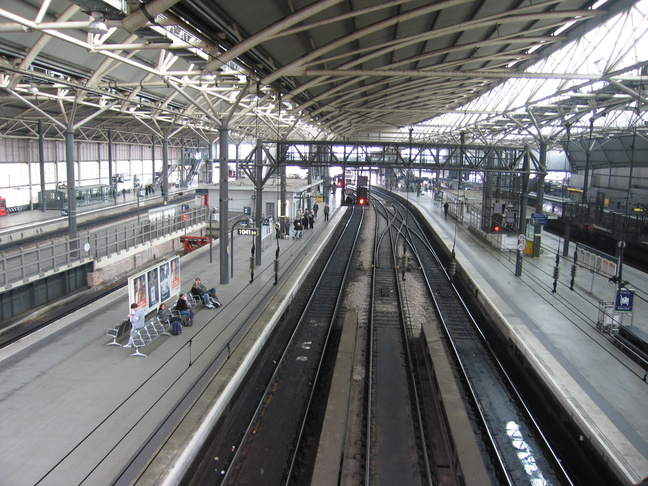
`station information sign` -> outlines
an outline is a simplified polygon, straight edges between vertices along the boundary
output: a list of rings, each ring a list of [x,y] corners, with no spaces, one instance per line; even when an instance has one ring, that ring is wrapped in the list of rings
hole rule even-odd
[[[256,228],[238,228],[238,234],[241,235],[253,236],[257,236],[258,229]]]
[[[532,213],[531,216],[531,223],[539,225],[544,226],[548,225],[548,216],[545,214]]]

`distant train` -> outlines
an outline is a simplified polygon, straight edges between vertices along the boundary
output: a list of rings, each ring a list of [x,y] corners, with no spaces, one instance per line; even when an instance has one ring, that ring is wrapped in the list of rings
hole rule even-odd
[[[570,238],[577,241],[581,241],[600,250],[613,255],[617,254],[619,242],[624,241],[625,245],[624,256],[631,259],[637,264],[648,265],[648,246],[644,242],[648,237],[648,224],[645,211],[637,211],[630,213],[613,209],[605,208],[601,202],[580,203],[571,198],[567,198],[551,195],[544,195],[542,213],[557,217],[548,219],[548,229],[560,236],[565,235],[566,225],[570,224]],[[528,206],[537,206],[537,195],[533,193],[529,195]]]
[[[549,195],[544,195],[542,213],[557,216],[557,218],[553,224],[562,229],[567,221],[574,225],[591,226],[587,231],[591,231],[595,228],[619,239],[630,241],[639,241],[648,236],[648,225],[646,219],[646,213],[642,211],[636,211],[628,214],[624,211],[606,208],[599,202],[581,203],[570,198],[565,198]],[[530,206],[536,206],[537,196],[533,192],[528,199]]]
[[[357,188],[356,195],[356,204],[361,205],[363,206],[368,204],[368,188],[365,186],[361,186]]]

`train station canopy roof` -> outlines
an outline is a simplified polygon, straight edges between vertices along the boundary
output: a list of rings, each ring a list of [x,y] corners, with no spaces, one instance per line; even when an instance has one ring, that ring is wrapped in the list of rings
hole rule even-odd
[[[648,76],[648,0],[437,0],[153,0],[146,2],[119,0],[5,0],[0,7],[0,135],[11,137],[36,137],[38,120],[44,123],[46,136],[62,138],[65,131],[74,130],[77,138],[105,140],[110,127],[118,139],[133,141],[167,137],[212,141],[226,128],[233,143],[252,140],[409,141],[521,146],[543,142],[551,148],[569,146],[584,153],[594,144],[604,152],[611,137],[624,162],[609,153],[599,159],[600,164],[648,163],[646,80]]]

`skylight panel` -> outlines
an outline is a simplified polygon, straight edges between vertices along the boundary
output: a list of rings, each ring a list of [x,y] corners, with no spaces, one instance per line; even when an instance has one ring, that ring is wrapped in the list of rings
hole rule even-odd
[[[578,40],[570,43],[547,58],[531,66],[526,72],[530,73],[555,74],[555,77],[531,78],[513,77],[452,113],[441,115],[425,122],[425,126],[453,126],[461,130],[487,120],[494,120],[504,115],[525,112],[536,103],[546,104],[564,102],[575,92],[581,95],[598,91],[608,86],[609,82],[605,77],[618,71],[624,75],[640,75],[639,69],[627,69],[647,60],[648,50],[648,0],[641,0],[626,13],[620,14]],[[608,116],[619,124],[626,122],[631,123],[631,119],[625,116]],[[556,30],[553,35],[558,35],[573,25],[576,20]],[[608,0],[600,0],[591,9],[601,8]],[[528,54],[536,51],[543,45],[537,44],[528,49]],[[510,70],[521,61],[516,60],[507,65]],[[471,118],[467,113],[483,113]],[[619,114],[627,111],[621,107]]]

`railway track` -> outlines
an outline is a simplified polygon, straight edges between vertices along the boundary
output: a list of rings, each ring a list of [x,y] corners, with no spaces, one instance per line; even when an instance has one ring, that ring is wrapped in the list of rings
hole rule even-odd
[[[279,361],[253,417],[227,470],[222,476],[222,484],[291,484],[293,478],[306,418],[313,399],[313,393],[322,363],[322,357],[328,341],[332,322],[335,318],[362,222],[363,212],[356,208],[348,221],[345,229],[319,278],[318,283],[294,332],[289,343]]]
[[[495,473],[497,484],[573,484],[553,451],[515,386],[493,352],[452,281],[452,276],[447,273],[422,228],[403,206],[392,199],[394,218],[402,223],[402,239],[406,241],[423,273],[427,288],[434,301],[441,326],[446,337],[451,358],[464,386],[469,407],[474,411],[475,428],[480,431],[485,453],[490,457],[490,467]]]
[[[372,285],[372,296],[368,343],[368,395],[366,411],[367,421],[365,484],[387,485],[400,484],[433,484],[428,460],[427,445],[418,395],[418,386],[413,380],[413,367],[406,327],[407,323],[401,311],[405,306],[403,301],[405,297],[400,288],[396,258],[396,246],[399,239],[397,233],[403,229],[385,213],[383,217],[376,217]]]
[[[326,476],[327,483],[348,485],[364,484],[463,485],[472,463],[482,463],[484,476],[472,484],[516,485],[527,484],[568,485],[572,484],[505,371],[495,357],[428,240],[427,234],[397,200],[376,201],[373,211],[356,208],[310,296],[306,308],[278,362],[243,433],[234,443],[235,430],[208,452],[202,462],[213,467],[214,450],[227,451],[228,458],[217,457],[225,467],[210,474],[210,484],[252,485],[261,484],[311,484],[311,478]],[[332,419],[344,424],[335,448],[317,447],[321,430],[331,426],[315,409],[328,399],[328,372],[321,371],[335,359],[324,358],[334,327],[351,314],[357,319],[357,329],[351,333],[356,342],[352,370],[342,385],[351,388],[345,410],[337,410]],[[431,367],[441,368],[438,362],[432,364],[425,337],[431,325],[442,335],[453,376],[447,381],[458,381],[470,424],[462,425],[478,444],[474,456],[461,458],[452,439],[459,435],[434,384]],[[361,262],[353,259],[357,246],[371,245],[370,256]],[[364,243],[358,244],[362,221],[369,219],[373,234],[363,233]],[[318,471],[319,454],[329,454],[328,466]],[[353,280],[355,290],[344,296],[344,287]],[[186,484],[203,484],[200,473]],[[369,286],[372,292],[358,291]],[[333,381],[333,390],[342,384]]]

